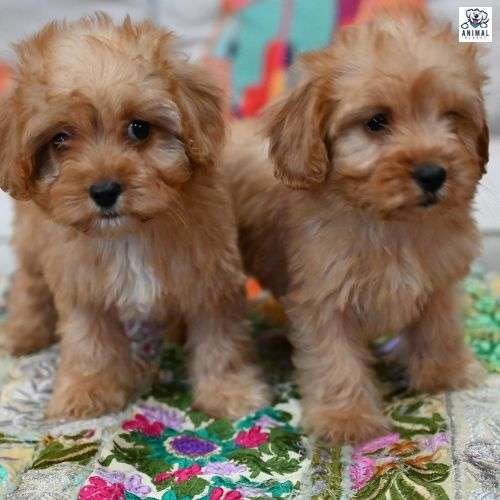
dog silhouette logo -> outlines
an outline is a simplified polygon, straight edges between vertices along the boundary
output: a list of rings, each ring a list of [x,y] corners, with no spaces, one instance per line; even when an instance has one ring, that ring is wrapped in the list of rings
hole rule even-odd
[[[466,29],[470,27],[475,28],[488,28],[489,17],[486,11],[479,8],[475,8],[466,10],[467,21],[462,24],[461,27],[462,29]]]
[[[492,42],[492,7],[459,7],[459,42]]]

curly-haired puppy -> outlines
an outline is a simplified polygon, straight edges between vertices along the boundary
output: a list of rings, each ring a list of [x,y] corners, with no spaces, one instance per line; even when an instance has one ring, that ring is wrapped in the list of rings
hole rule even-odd
[[[487,162],[488,136],[482,92],[485,75],[478,65],[475,44],[458,43],[451,27],[435,24],[424,16],[405,15],[395,21],[385,13],[370,23],[345,29],[331,47],[303,57],[304,81],[268,112],[268,149],[253,138],[256,133],[248,123],[234,130],[233,144],[227,150],[225,167],[232,186],[246,268],[283,300],[293,324],[292,340],[296,350],[295,359],[303,400],[304,422],[309,428],[335,442],[362,441],[383,432],[388,423],[381,412],[379,395],[370,366],[368,342],[383,333],[401,331],[406,342],[411,387],[418,390],[436,391],[466,387],[479,381],[479,367],[465,344],[457,313],[456,288],[478,251],[478,233],[471,213],[474,194]]]
[[[71,23],[53,23],[16,46],[18,64],[10,91],[2,99],[0,110],[0,148],[1,186],[17,199],[14,240],[19,265],[9,297],[9,319],[2,335],[2,342],[12,353],[29,353],[51,344],[56,330],[61,338],[61,359],[47,415],[51,417],[84,417],[122,408],[132,394],[148,380],[148,369],[131,355],[129,341],[124,334],[123,321],[145,318],[161,322],[176,314],[186,323],[190,373],[196,406],[212,414],[236,417],[265,403],[266,391],[256,368],[242,314],[244,307],[244,277],[238,250],[236,228],[229,197],[217,172],[224,129],[221,94],[200,69],[176,54],[173,36],[148,22],[135,25],[128,19],[119,26],[102,14]]]

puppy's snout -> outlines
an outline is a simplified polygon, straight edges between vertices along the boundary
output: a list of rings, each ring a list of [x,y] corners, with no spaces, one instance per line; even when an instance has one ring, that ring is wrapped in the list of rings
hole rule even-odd
[[[434,194],[442,187],[446,179],[446,171],[442,166],[434,164],[420,164],[415,167],[411,175],[424,192]]]
[[[113,206],[122,192],[122,187],[120,183],[113,181],[102,181],[92,185],[89,189],[90,196],[99,207],[105,208],[109,208]]]

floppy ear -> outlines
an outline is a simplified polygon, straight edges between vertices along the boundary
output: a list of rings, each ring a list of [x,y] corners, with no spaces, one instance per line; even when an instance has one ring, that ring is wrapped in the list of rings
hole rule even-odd
[[[202,165],[206,167],[213,167],[217,162],[224,143],[225,133],[225,128],[222,91],[212,82],[212,78],[201,68],[193,64],[183,63],[176,71],[176,77],[175,88],[177,96],[177,104],[180,110],[182,126],[182,133],[187,156],[194,165]]]
[[[10,90],[0,96],[0,188],[8,193],[13,197],[20,200],[25,200],[30,198],[30,185],[29,181],[32,159],[23,157],[17,144],[16,137],[16,129],[17,125],[15,113],[13,109],[12,94]]]
[[[481,171],[483,175],[486,173],[486,166],[489,160],[489,128],[485,121],[481,131],[478,137],[477,144],[477,151],[480,161]]]
[[[265,131],[269,139],[269,155],[274,164],[274,172],[276,177],[289,187],[296,189],[306,189],[323,182],[328,171],[329,157],[325,141],[326,137],[323,130],[326,117],[326,102],[321,93],[321,86],[318,79],[313,79],[301,85],[282,100],[272,106],[267,113],[267,123]]]

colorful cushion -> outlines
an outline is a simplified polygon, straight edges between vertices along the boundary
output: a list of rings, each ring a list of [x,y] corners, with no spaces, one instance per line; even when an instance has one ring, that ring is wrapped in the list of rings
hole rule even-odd
[[[392,9],[408,4],[424,9],[424,0],[263,0],[256,1],[246,0],[226,0],[221,4],[225,19],[222,30],[211,43],[214,47],[210,61],[224,88],[230,89],[230,104],[233,114],[238,117],[247,117],[256,115],[266,104],[276,98],[290,85],[288,69],[298,55],[307,51],[322,48],[330,43],[336,30],[340,27],[353,22],[363,21],[373,15],[374,10],[382,7]]]

